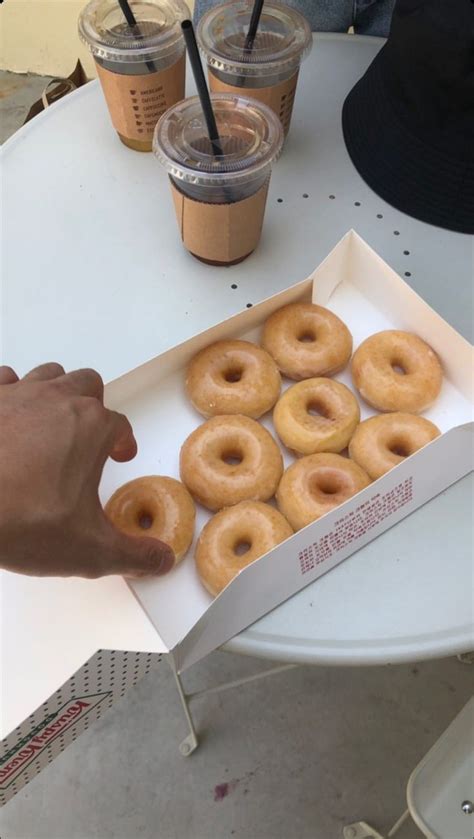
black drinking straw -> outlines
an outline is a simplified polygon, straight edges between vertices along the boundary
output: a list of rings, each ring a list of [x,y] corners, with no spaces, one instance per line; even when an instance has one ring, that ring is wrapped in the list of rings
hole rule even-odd
[[[118,0],[119,4],[129,26],[133,27],[137,26],[137,21],[127,0]]]
[[[264,0],[255,0],[247,34],[244,47],[247,52],[252,50],[260,19],[264,3]]]
[[[143,34],[141,33],[140,29],[133,12],[127,0],[118,0],[120,7],[128,25],[131,27],[135,28],[136,32],[138,38],[143,38]],[[147,69],[151,72],[156,72],[156,67],[153,61],[145,61]]]
[[[193,74],[206,123],[208,133],[214,156],[223,155],[221,142],[203,69],[198,49],[195,35],[193,25],[191,20],[184,20],[181,25]]]

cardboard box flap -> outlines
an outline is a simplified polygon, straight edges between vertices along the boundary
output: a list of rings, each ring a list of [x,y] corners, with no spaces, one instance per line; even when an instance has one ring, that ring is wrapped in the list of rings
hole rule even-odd
[[[469,472],[473,463],[465,455],[472,450],[474,439],[474,425],[470,423],[451,430],[438,438],[357,495],[357,508],[353,511],[353,498],[320,519],[317,540],[314,539],[314,528],[311,524],[243,570],[213,602],[185,639],[172,651],[178,671],[186,669],[249,625],[335,566]],[[149,611],[151,619],[159,620],[159,615]],[[439,462],[445,464],[442,474],[438,467]],[[436,449],[438,454],[435,461],[432,455]]]
[[[5,804],[72,742],[139,681],[151,671],[160,667],[162,654],[100,649],[38,706],[1,742],[0,771],[0,807]]]
[[[474,357],[474,347],[466,340],[397,275],[377,253],[371,249],[355,231],[350,231],[310,276],[314,280],[313,302],[326,306],[336,289],[346,278],[370,301],[374,310],[385,315],[396,324],[398,329],[413,332],[428,342],[442,359],[446,375],[468,400],[473,398],[473,380],[469,373],[473,369]],[[372,258],[367,260],[368,251]]]
[[[99,580],[84,580],[77,578],[35,578],[2,571],[0,592],[3,634],[1,653],[2,693],[1,697],[0,736],[4,737],[23,720],[100,649],[119,649],[158,653],[167,652],[166,647],[127,585],[121,577],[106,577]],[[14,643],[6,643],[7,637],[14,637]]]

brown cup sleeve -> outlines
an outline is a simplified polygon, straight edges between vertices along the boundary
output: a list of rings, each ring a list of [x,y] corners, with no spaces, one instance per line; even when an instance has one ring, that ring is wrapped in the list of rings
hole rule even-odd
[[[229,85],[223,82],[209,69],[209,84],[212,92],[219,93],[232,93],[246,96],[257,100],[269,106],[276,114],[279,117],[286,135],[289,129],[292,113],[299,72],[299,70],[288,79],[276,85],[262,88],[248,88]]]
[[[185,82],[185,57],[184,52],[179,60],[164,70],[140,75],[128,75],[115,73],[96,64],[98,74],[114,127],[119,134],[128,139],[143,141],[152,140],[155,126],[161,115],[172,105],[184,98]]]
[[[170,181],[171,189],[178,225],[183,243],[190,252],[202,259],[218,262],[232,262],[250,254],[258,244],[261,234],[269,181],[264,184],[255,194],[238,202],[227,204],[211,204],[197,201],[186,196]]]

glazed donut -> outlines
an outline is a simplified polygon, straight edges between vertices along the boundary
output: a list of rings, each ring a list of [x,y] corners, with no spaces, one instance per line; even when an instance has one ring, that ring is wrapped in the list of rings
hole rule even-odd
[[[275,360],[280,371],[289,378],[299,380],[313,377],[333,375],[344,368],[350,359],[352,348],[352,336],[345,324],[334,314],[327,309],[313,303],[291,303],[273,313],[265,323],[262,341],[263,346]]]
[[[164,476],[147,476],[132,480],[115,491],[105,506],[105,513],[118,529],[132,536],[148,536],[159,540],[171,547],[175,555],[175,564],[181,560],[191,544],[194,532],[195,508],[193,501],[186,487],[176,479]]]
[[[392,413],[373,417],[362,422],[357,428],[349,444],[349,455],[358,465],[362,467],[373,480],[379,478],[393,467],[440,435],[440,431],[433,423],[422,417],[407,413]]]
[[[328,453],[318,453],[301,458],[290,466],[283,475],[276,494],[278,506],[295,531],[304,527],[346,501],[370,484],[370,479],[363,469],[354,462],[338,454]]]
[[[312,378],[293,385],[287,389],[274,408],[273,419],[276,431],[284,445],[298,454],[306,455],[321,452],[339,452],[346,447],[360,419],[360,411],[358,403],[352,392],[343,384],[327,378]]]
[[[274,495],[283,471],[282,455],[277,444],[269,432],[255,420],[239,415],[212,417],[196,429],[186,440],[181,448],[180,461],[180,472],[182,480],[196,500],[212,511],[216,511],[244,500],[265,501]]]
[[[197,354],[188,367],[186,382],[186,391],[191,402],[198,412],[206,417],[220,415],[241,414],[257,419],[273,407],[280,394],[281,378],[276,365],[271,356],[260,347],[247,341],[230,340],[217,342],[207,347]]]
[[[378,410],[386,412],[399,412],[419,413],[431,405],[440,392],[443,374],[441,365],[435,353],[428,344],[414,334],[396,330],[387,330],[375,334],[366,339],[355,352],[352,361],[352,375],[355,386],[367,403]]]
[[[243,501],[238,504],[220,511],[210,519],[201,532],[196,546],[195,559],[198,573],[204,586],[214,596],[218,595],[238,573],[242,569],[293,534],[293,530],[282,514],[269,505],[257,501]]]

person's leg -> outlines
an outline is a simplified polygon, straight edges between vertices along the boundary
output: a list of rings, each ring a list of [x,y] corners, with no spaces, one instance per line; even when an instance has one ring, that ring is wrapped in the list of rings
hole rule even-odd
[[[354,29],[357,34],[380,36],[388,37],[393,9],[395,4],[395,0],[355,0],[354,5],[355,18],[354,25]]]
[[[353,22],[354,0],[285,0],[286,4],[300,11],[307,19],[313,31],[341,31],[346,32]],[[196,0],[193,20],[198,21],[204,12],[224,1],[222,0]]]

